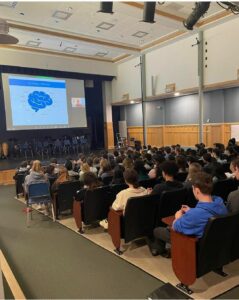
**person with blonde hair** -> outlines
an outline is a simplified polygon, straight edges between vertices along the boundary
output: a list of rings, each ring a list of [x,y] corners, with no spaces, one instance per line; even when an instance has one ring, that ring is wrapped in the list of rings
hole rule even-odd
[[[81,169],[79,173],[80,178],[78,179],[81,181],[83,181],[83,177],[84,173],[89,172],[90,172],[90,165],[89,167],[88,163],[84,163],[81,165]]]
[[[30,184],[35,183],[44,182],[48,182],[47,176],[44,173],[42,169],[41,162],[38,160],[34,160],[32,166],[29,176],[28,174],[25,179],[24,186],[26,193],[28,193],[28,188]]]

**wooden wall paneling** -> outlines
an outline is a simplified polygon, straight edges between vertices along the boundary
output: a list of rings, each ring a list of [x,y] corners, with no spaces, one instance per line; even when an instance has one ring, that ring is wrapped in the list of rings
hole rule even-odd
[[[136,127],[128,127],[128,135],[129,139],[131,138],[135,138],[133,139],[137,140],[141,141],[142,145],[143,143],[143,127],[139,126],[134,126]]]
[[[151,145],[152,146],[162,147],[163,145],[163,128],[162,126],[160,127],[148,127],[147,130],[147,143]]]
[[[15,184],[15,180],[13,178],[14,174],[15,176],[16,170],[14,169],[12,170],[8,170],[0,171],[0,185],[8,185]]]
[[[110,149],[114,149],[114,138],[113,127],[113,123],[111,122],[105,122],[104,125],[104,138],[105,148]]]

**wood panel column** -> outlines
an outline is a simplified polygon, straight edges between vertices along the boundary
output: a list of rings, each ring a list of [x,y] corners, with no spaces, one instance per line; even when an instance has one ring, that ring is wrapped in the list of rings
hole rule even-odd
[[[103,81],[102,85],[103,103],[104,123],[104,144],[106,149],[114,149],[114,135],[112,117],[112,89],[111,82],[109,81]]]

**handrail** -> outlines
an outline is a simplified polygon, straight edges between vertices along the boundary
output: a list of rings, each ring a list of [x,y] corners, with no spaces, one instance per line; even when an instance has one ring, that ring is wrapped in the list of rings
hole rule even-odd
[[[17,281],[9,265],[8,264],[6,259],[2,251],[0,249],[0,260],[1,270],[4,275],[5,278],[15,299],[26,299],[26,298]]]

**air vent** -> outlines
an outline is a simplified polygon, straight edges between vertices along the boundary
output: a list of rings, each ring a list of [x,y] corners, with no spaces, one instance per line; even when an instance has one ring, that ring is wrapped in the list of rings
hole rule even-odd
[[[11,8],[15,8],[17,4],[17,2],[0,2],[0,6],[8,7]]]
[[[58,11],[60,10],[56,11],[55,11],[52,16],[53,18],[62,20],[66,20],[73,14],[68,12],[62,11]]]
[[[42,43],[40,42],[39,42],[29,40],[29,42],[28,40],[26,44],[27,46],[36,47],[40,47],[38,46]]]
[[[131,35],[138,38],[141,38],[147,35],[149,33],[141,31],[138,31],[135,33]]]
[[[112,28],[114,26],[116,26],[114,24],[106,22],[102,22],[95,27],[98,28],[105,30],[108,30]]]

